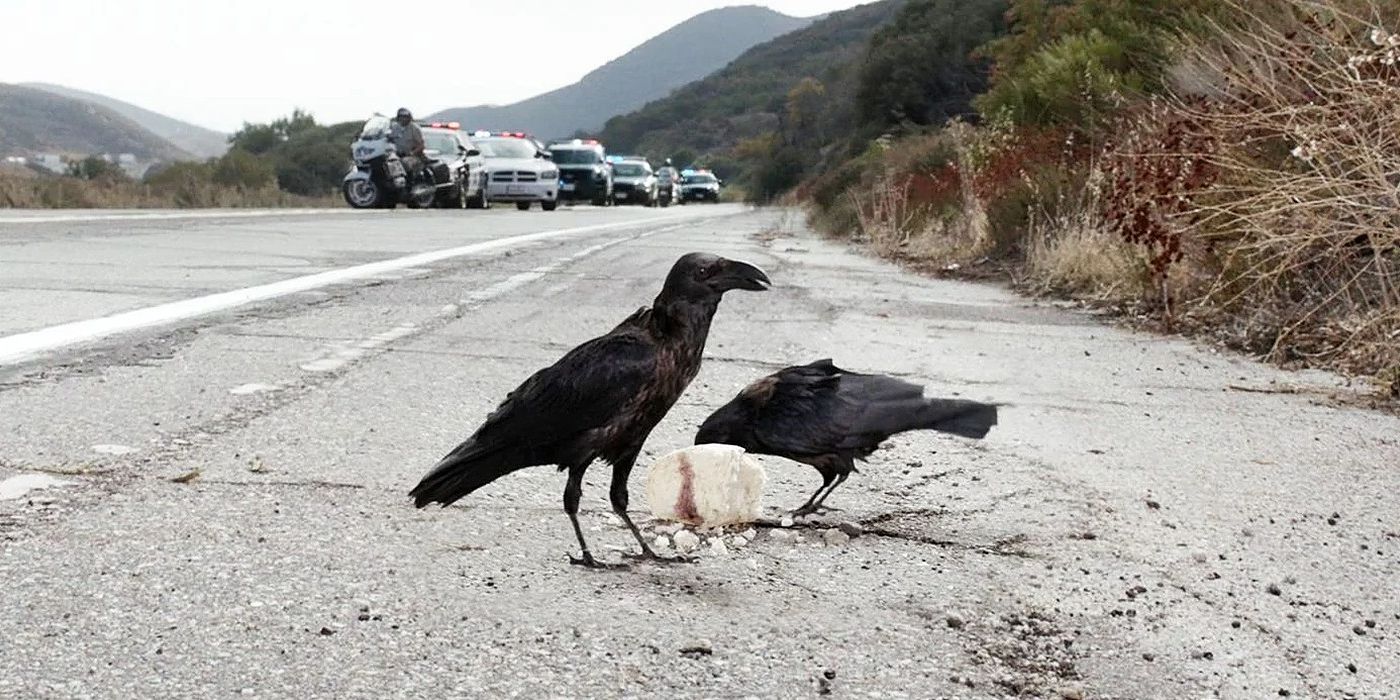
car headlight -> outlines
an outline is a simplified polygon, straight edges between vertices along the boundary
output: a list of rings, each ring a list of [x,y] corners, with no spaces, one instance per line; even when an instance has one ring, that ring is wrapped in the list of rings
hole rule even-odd
[[[546,170],[540,172],[538,177],[542,180],[550,180],[557,179],[558,175],[559,174],[557,170]]]

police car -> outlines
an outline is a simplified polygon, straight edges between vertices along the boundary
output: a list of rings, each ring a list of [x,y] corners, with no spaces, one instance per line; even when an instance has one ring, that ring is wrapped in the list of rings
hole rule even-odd
[[[722,183],[713,173],[706,169],[688,169],[681,172],[681,201],[707,201],[713,203],[718,202]]]
[[[483,208],[486,204],[486,181],[482,154],[461,130],[457,122],[434,122],[421,126],[425,148],[425,154],[429,159],[437,190],[433,205],[444,208]]]
[[[605,149],[598,141],[591,139],[570,139],[550,143],[549,148],[554,163],[558,166],[560,179],[559,197],[564,200],[586,200],[597,206],[606,206],[613,203],[614,185],[612,167],[608,161]]]
[[[645,158],[628,156],[624,157],[609,156],[613,174],[614,186],[614,198],[617,204],[628,203],[641,204],[645,206],[657,206],[659,202],[658,190],[659,182]]]
[[[545,212],[557,209],[559,197],[559,169],[550,159],[542,144],[523,132],[501,132],[477,131],[471,136],[486,158],[486,169],[488,173],[487,197],[489,201],[513,202],[522,211],[529,210],[537,201]]]

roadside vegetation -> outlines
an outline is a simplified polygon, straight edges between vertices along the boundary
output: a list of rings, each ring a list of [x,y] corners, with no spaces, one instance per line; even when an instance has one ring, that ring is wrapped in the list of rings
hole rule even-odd
[[[156,165],[138,181],[127,176],[120,168],[100,158],[92,157],[70,164],[68,173],[59,175],[25,169],[0,169],[0,207],[27,208],[131,208],[272,207],[329,205],[339,201],[337,190],[349,164],[348,149],[361,125],[357,122],[328,125],[318,124],[311,115],[297,110],[290,116],[265,124],[247,124],[230,138],[230,148],[223,156],[202,161],[185,161]]]
[[[909,0],[895,20],[874,36],[858,64],[853,126],[826,132],[808,129],[844,109],[811,115],[810,105],[823,99],[816,85],[801,83],[789,93],[785,124],[742,149],[749,195],[762,202],[781,195],[807,205],[812,225],[830,235],[864,243],[879,254],[929,271],[1006,276],[1023,289],[1109,306],[1171,330],[1201,335],[1285,365],[1323,367],[1374,379],[1383,394],[1400,398],[1400,130],[1400,8],[1364,0],[1141,0],[995,1]]]

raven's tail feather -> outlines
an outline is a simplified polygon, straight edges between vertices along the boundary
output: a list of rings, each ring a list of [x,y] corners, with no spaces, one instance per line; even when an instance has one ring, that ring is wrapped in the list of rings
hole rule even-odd
[[[997,422],[997,405],[959,399],[928,399],[917,413],[916,418],[918,423],[917,428],[929,429],[975,439],[982,439]]]
[[[480,449],[469,443],[458,447],[440,461],[409,493],[418,509],[436,501],[445,507],[503,476],[517,470],[530,466],[513,457],[509,452],[498,449]]]

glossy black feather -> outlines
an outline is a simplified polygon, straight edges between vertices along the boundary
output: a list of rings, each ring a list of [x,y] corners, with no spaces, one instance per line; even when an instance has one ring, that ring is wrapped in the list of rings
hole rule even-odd
[[[526,467],[551,464],[569,465],[615,455],[605,453],[607,445],[594,439],[622,415],[656,371],[655,346],[633,317],[606,335],[581,344],[554,364],[535,373],[508,395],[473,435],[447,454],[410,493],[419,507],[434,502],[447,505],[506,474]]]
[[[997,420],[996,405],[957,399],[925,399],[923,387],[890,377],[857,373],[838,368],[827,359],[806,365],[789,367],[755,382],[707,419],[697,434],[696,443],[715,442],[739,445],[752,452],[781,456],[808,462],[825,456],[847,461],[866,457],[890,436],[910,430],[929,429],[974,438],[984,437]]]

